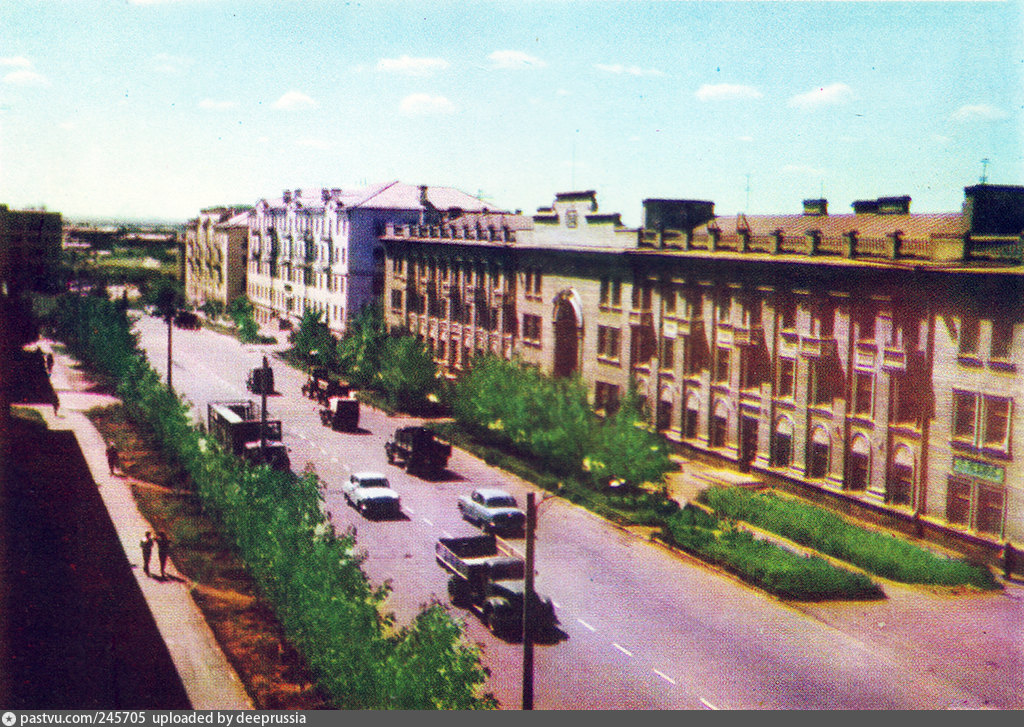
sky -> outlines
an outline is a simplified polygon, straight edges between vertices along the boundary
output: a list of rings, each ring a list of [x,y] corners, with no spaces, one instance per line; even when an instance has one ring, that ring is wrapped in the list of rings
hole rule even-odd
[[[505,209],[531,213],[564,191],[595,190],[600,209],[634,226],[642,223],[642,201],[649,197],[712,200],[717,214],[800,213],[803,199],[825,197],[832,213],[849,212],[853,200],[910,194],[913,212],[958,211],[965,186],[977,183],[1024,184],[1024,19],[1021,2],[750,2],[563,0],[501,2],[249,0],[1,0],[0,5],[0,202],[12,209],[45,208],[72,218],[187,220],[206,207],[253,203],[291,189],[348,188],[389,181],[457,187]]]

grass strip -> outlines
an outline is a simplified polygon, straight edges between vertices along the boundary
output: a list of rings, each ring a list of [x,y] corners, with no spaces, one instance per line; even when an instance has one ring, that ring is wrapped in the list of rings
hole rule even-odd
[[[807,547],[855,565],[873,574],[902,583],[955,586],[968,585],[983,589],[1000,588],[989,569],[971,564],[964,560],[940,557],[930,551],[888,534],[865,529],[852,524],[833,512],[772,493],[753,492],[736,488],[711,488],[702,495],[702,501],[723,517],[744,521],[770,532],[778,534]]]

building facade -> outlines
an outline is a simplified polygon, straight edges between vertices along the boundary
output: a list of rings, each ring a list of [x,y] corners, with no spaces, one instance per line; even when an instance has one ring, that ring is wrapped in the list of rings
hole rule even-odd
[[[481,350],[524,360],[556,375],[580,373],[598,411],[611,411],[632,381],[646,400],[653,425],[672,441],[896,517],[918,521],[987,547],[1024,539],[1024,417],[1017,405],[1024,401],[1024,321],[1022,315],[1024,188],[982,185],[966,188],[963,210],[944,214],[911,214],[908,196],[855,202],[853,214],[829,214],[825,200],[807,200],[802,214],[715,216],[710,201],[646,200],[643,229],[623,229],[616,216],[598,214],[593,192],[565,194],[532,217],[463,215],[431,225],[389,225],[381,239],[386,252],[385,309],[389,327],[410,329],[430,344],[441,367],[454,375]]]
[[[217,207],[204,210],[186,227],[184,247],[184,284],[186,300],[192,305],[200,306],[207,302],[218,302],[225,306],[237,297],[246,294],[246,271],[248,254],[249,218],[247,207]]]
[[[4,295],[13,295],[26,290],[46,290],[52,285],[54,273],[60,261],[62,237],[62,218],[60,213],[33,210],[23,211],[9,210],[7,206],[0,204],[0,286]]]
[[[480,200],[452,188],[419,186],[393,182],[355,190],[325,189],[308,192],[287,189],[279,199],[259,201],[248,214],[249,240],[246,289],[260,323],[278,322],[286,327],[298,322],[306,310],[321,312],[332,333],[343,335],[347,321],[366,304],[380,300],[383,287],[383,250],[377,238],[387,224],[410,224],[459,211],[482,212],[491,207]]]

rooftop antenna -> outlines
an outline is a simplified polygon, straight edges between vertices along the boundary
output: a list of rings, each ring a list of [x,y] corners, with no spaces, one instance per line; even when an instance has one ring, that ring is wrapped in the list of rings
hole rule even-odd
[[[746,198],[744,210],[749,213],[750,186],[750,182],[751,174],[747,173],[745,176],[746,180],[746,184],[745,188]]]
[[[983,184],[987,183],[987,167],[990,162],[989,158],[984,158],[981,160],[982,166],[982,174],[979,181],[982,185]]]

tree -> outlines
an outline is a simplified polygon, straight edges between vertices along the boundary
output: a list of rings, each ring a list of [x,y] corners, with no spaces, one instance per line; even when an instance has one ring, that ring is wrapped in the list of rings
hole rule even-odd
[[[220,317],[224,313],[225,307],[221,301],[217,300],[208,300],[201,306],[201,310],[207,315],[210,320],[214,320]]]
[[[259,328],[254,316],[254,309],[250,301],[244,296],[238,296],[230,302],[225,311],[235,324],[239,339],[244,343],[251,343],[257,341],[259,337]]]
[[[172,379],[172,334],[174,318],[184,304],[184,297],[179,285],[164,281],[157,290],[155,294],[154,302],[158,315],[166,321],[168,331],[167,354],[167,385],[169,390],[173,392]]]
[[[337,346],[338,361],[343,374],[357,387],[367,388],[376,384],[379,379],[379,372],[383,351],[384,342],[387,336],[385,331],[382,312],[378,306],[365,306],[350,322],[345,334]]]
[[[332,370],[337,369],[337,342],[323,318],[323,314],[318,311],[306,310],[297,329],[290,337],[294,353],[309,365],[322,367]]]
[[[419,409],[427,403],[429,395],[436,393],[438,386],[437,370],[431,352],[425,344],[413,336],[407,335],[385,339],[379,368],[380,386],[385,393],[388,403],[393,407],[409,411]]]

